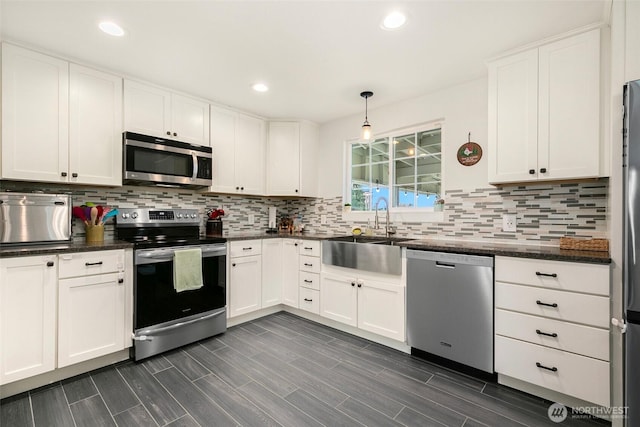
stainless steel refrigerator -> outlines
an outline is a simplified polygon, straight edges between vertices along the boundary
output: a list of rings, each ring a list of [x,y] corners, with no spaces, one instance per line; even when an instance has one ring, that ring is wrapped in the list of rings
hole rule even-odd
[[[625,319],[627,326],[625,337],[625,404],[627,408],[627,427],[640,427],[640,79],[625,84],[624,95],[625,112],[624,117],[624,149],[623,160],[624,182],[624,249],[623,272]]]

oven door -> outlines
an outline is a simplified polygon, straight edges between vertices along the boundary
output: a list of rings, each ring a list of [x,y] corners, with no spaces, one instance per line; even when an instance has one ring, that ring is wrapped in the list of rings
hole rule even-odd
[[[181,249],[193,248],[194,246],[147,249],[135,250],[135,263],[136,275],[134,285],[135,314],[134,327],[137,330],[194,317],[199,314],[226,307],[226,244],[221,244],[201,245],[202,255],[203,286],[199,289],[176,292],[173,281],[173,267],[174,251]]]

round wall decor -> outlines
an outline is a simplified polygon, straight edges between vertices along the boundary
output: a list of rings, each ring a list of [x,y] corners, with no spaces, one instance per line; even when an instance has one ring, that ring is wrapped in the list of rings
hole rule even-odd
[[[457,158],[458,162],[464,166],[472,166],[478,163],[482,157],[482,149],[480,145],[474,142],[470,142],[470,132],[469,135],[469,141],[461,146],[457,151]]]

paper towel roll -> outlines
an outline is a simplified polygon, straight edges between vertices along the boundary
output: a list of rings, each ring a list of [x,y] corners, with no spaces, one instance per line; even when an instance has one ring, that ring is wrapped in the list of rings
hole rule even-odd
[[[277,224],[276,217],[277,210],[276,207],[269,207],[268,212],[269,212],[268,221],[268,228],[273,229],[277,228]]]

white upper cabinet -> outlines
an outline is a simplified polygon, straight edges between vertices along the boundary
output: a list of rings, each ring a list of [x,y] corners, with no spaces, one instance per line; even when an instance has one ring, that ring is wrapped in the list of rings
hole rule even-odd
[[[70,101],[69,158],[70,182],[78,182],[109,185],[121,185],[122,177],[122,78],[107,74],[74,64],[70,64]]]
[[[167,90],[135,81],[125,80],[124,103],[125,130],[142,134],[182,141],[200,145],[209,145],[209,106],[207,102],[173,93]]]
[[[35,181],[68,182],[69,64],[61,60],[7,44],[2,44],[2,178]]]
[[[211,106],[210,115],[211,143],[213,150],[213,184],[209,191],[219,193],[234,193],[252,195],[260,195],[264,194],[265,121],[222,108]]]
[[[315,124],[303,121],[297,122],[285,122],[271,121],[269,125],[267,164],[267,194],[283,196],[287,195],[312,197],[317,195],[317,188],[318,184],[317,171],[318,128]]]
[[[3,43],[2,152],[2,178],[36,181],[104,185],[121,185],[122,80],[118,77],[86,68],[35,52],[9,45]]]
[[[601,175],[600,154],[600,29],[587,32],[546,44],[540,47],[499,59],[489,63],[489,183],[499,183],[593,178]]]

